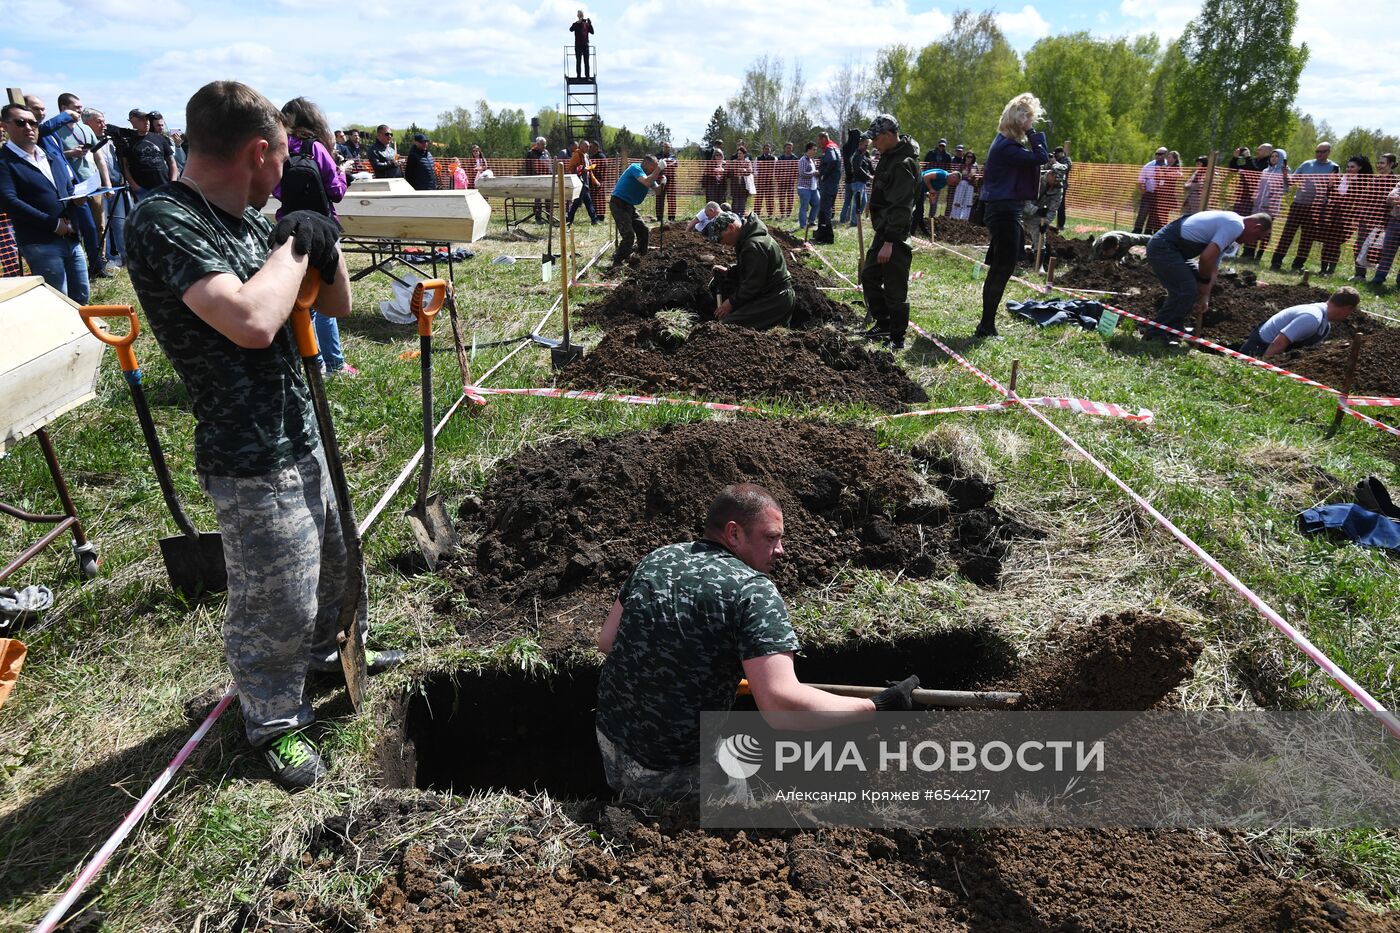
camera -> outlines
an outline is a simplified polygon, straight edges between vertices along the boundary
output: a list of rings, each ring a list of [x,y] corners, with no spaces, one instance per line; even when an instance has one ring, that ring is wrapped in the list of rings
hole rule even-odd
[[[115,148],[115,152],[118,158],[125,158],[129,152],[131,146],[139,139],[139,135],[134,129],[128,128],[116,127],[109,125],[105,131],[104,138],[111,141]]]

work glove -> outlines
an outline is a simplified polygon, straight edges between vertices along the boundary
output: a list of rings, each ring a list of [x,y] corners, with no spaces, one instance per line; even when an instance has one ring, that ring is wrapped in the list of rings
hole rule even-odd
[[[920,681],[917,675],[912,675],[904,680],[890,686],[873,697],[872,701],[877,711],[907,711],[913,709],[912,693],[919,685]]]
[[[293,243],[294,254],[307,256],[310,264],[320,272],[324,282],[329,285],[334,282],[339,263],[338,241],[341,230],[330,217],[309,210],[291,212],[277,222],[269,237],[269,247],[274,250],[290,239]]]

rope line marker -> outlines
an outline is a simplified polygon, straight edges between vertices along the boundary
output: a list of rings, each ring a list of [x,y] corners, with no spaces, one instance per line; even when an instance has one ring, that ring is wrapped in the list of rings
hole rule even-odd
[[[183,764],[237,695],[235,686],[230,685],[222,697],[211,710],[198,728],[183,745],[150,787],[123,819],[117,828],[80,872],[60,899],[48,912],[34,929],[33,933],[52,933],[84,890],[102,869],[113,854],[149,810]]]
[[[1001,393],[1014,403],[1020,404],[1038,420],[1053,431],[1062,441],[1110,480],[1258,612],[1366,709],[1378,718],[1391,734],[1400,740],[1400,719],[1382,705],[1363,687],[1230,571],[1070,436],[1012,390],[1003,389]],[[911,327],[970,372],[986,382],[994,382],[936,337],[911,322]]]
[[[1344,402],[1339,402],[1338,408],[1344,414],[1359,420],[1391,435],[1400,436],[1400,428],[1386,424],[1355,409]]]
[[[1200,345],[1245,364],[1283,376],[1289,379],[1338,397],[1344,397],[1341,391],[1305,376],[1209,340],[1162,324],[1121,308],[1100,302],[1109,311],[1131,319],[1141,324],[1159,329],[1189,342]],[[1043,294],[1048,294],[1052,290],[1059,291],[1072,297],[1083,297],[1094,293],[1066,287],[1057,283],[1048,287],[1014,275],[1010,279]],[[984,262],[965,255],[936,242],[913,238],[917,242],[942,249],[965,260],[986,266]],[[1346,411],[1349,415],[1356,417],[1390,433],[1400,435],[1400,431],[1356,412]],[[1400,399],[1375,399],[1365,397],[1365,401],[1357,404],[1400,407]],[[1341,408],[1346,409],[1346,405],[1340,404]]]

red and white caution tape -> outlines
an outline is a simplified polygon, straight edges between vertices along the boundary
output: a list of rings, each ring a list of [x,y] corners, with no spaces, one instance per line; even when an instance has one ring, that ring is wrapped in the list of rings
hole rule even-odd
[[[859,288],[859,286],[854,282],[843,272],[839,269],[809,242],[803,245],[807,251],[815,255],[829,268],[852,288]]]
[[[1264,600],[1101,462],[1033,406],[1010,390],[1000,389],[1008,399],[1023,406],[1029,413],[1052,431],[1067,445],[1117,486],[1267,620],[1336,682],[1382,722],[1395,738],[1400,739],[1400,719],[1389,711],[1345,671],[1288,622]],[[918,331],[971,373],[990,385],[995,381],[979,371],[939,339],[921,330]],[[1357,412],[1349,413],[1379,424]]]
[[[1022,398],[1023,404],[1069,410],[1088,415],[1121,419],[1140,424],[1150,424],[1154,417],[1151,411],[1144,409],[1133,412],[1114,404],[1078,399],[1055,397]],[[1016,407],[1018,403],[1010,400],[991,403],[920,410],[889,415],[876,419],[882,421],[921,416],[968,412],[1001,411]]]
[[[1382,407],[1400,407],[1400,398],[1381,397],[1347,396],[1342,399],[1344,404],[1357,407],[1375,406]]]
[[[488,388],[476,386],[468,390],[468,394],[491,395],[516,395],[588,401],[613,402],[626,404],[650,406],[668,404],[691,406],[722,412],[735,412],[762,413],[762,409],[736,404],[646,396],[611,394],[593,391],[540,388]]]
[[[234,687],[230,686],[223,696],[150,787],[74,880],[63,896],[35,927],[33,933],[48,933],[55,929],[83,892],[102,869],[115,851],[149,810],[176,773],[237,695]]]
[[[1345,402],[1340,402],[1338,406],[1339,410],[1348,415],[1391,435],[1400,436],[1400,428],[1388,425],[1353,408]]]
[[[1246,364],[1284,377],[1335,396],[1342,396],[1342,392],[1308,377],[1209,340],[1162,324],[1121,308],[1104,304],[1109,311],[1173,335],[1188,342],[1199,345]],[[1012,280],[1047,295],[1052,289],[1075,297],[1089,297],[1100,293],[1070,288],[1057,284],[1048,286],[1013,275]],[[937,247],[969,261],[985,266],[984,262],[965,255],[935,242],[915,238],[917,242]],[[1351,400],[1353,404],[1370,404],[1382,406],[1400,406],[1400,399],[1373,399],[1367,396],[1364,401]],[[1392,434],[1400,434],[1389,426],[1347,409],[1348,414]]]

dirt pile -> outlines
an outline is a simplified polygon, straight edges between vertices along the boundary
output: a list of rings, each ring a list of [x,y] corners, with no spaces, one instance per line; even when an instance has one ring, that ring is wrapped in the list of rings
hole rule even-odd
[[[626,320],[650,317],[663,310],[679,309],[697,314],[702,321],[713,319],[715,302],[711,287],[714,265],[730,265],[735,261],[732,248],[708,242],[703,236],[668,225],[664,245],[656,249],[657,236],[653,235],[650,248],[635,266],[628,266],[625,277],[602,301],[581,306],[577,313],[581,321],[607,326]],[[819,290],[834,284],[823,275],[799,261],[800,249],[785,248],[788,268],[796,295],[796,306],[792,321],[792,327],[811,327],[825,324],[856,323],[850,306],[828,297],[836,293]],[[783,239],[781,235],[777,238],[789,248],[791,238]]]
[[[885,411],[902,411],[907,403],[928,401],[925,391],[908,377],[890,353],[849,339],[829,327],[793,333],[762,332],[712,322],[700,325],[687,334],[674,332],[657,318],[612,329],[584,358],[559,372],[559,383],[573,388],[619,389],[646,394],[686,393],[710,400],[736,402],[769,398],[808,404],[865,405]]]
[[[533,866],[552,857],[544,841],[523,833],[511,836],[512,860],[500,865],[415,844],[405,850],[394,873],[371,897],[372,911],[386,933],[481,931],[600,933],[606,931],[732,930],[760,923],[768,932],[921,930],[946,933],[980,930],[1331,931],[1396,930],[1400,923],[1345,903],[1329,888],[1277,878],[1241,839],[1176,832],[1041,832],[927,833],[841,829],[812,833],[714,832],[677,828],[609,807],[600,823],[614,851],[593,840],[576,845],[568,865],[546,873]]]
[[[786,553],[772,575],[785,595],[827,585],[847,563],[920,577],[957,569],[974,583],[996,584],[1010,536],[1024,529],[990,507],[993,487],[974,479],[954,478],[896,451],[881,449],[873,433],[843,425],[801,421],[745,419],[737,422],[706,421],[588,439],[569,439],[522,452],[498,465],[480,500],[468,500],[461,513],[474,544],[472,559],[456,571],[456,584],[483,615],[472,624],[514,630],[552,606],[577,609],[539,633],[551,648],[590,643],[594,628],[637,560],[660,545],[698,538],[709,502],[724,485],[749,480],[767,487],[785,507]]]
[[[949,245],[989,245],[989,234],[986,228],[972,223],[966,220],[958,220],[940,215],[935,221],[934,230],[934,240]]]
[[[1149,710],[1165,699],[1178,685],[1189,678],[1202,647],[1176,622],[1163,616],[1141,612],[1130,612],[1119,615],[1098,617],[1088,627],[1051,646],[1042,659],[1006,683],[1005,688],[1018,690],[1026,694],[1025,707],[1038,710]]]

